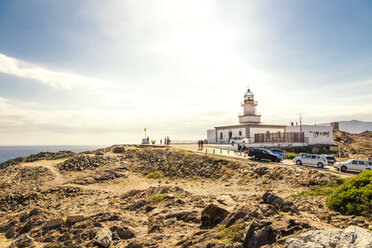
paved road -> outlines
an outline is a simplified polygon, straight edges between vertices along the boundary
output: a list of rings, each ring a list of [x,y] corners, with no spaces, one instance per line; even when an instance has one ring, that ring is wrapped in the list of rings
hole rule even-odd
[[[251,161],[257,163],[273,164],[293,166],[299,166],[294,164],[292,159],[285,159],[279,163],[266,160],[252,160],[250,157],[238,154],[233,151],[233,147],[231,145],[215,144],[204,145],[203,150],[199,150],[197,144],[172,144],[171,146],[175,148],[180,149],[192,151],[198,153],[208,154],[212,155],[226,157],[246,161]],[[333,174],[339,175],[340,173],[333,168],[333,166],[326,166],[323,168],[318,168],[317,166],[307,165],[300,165],[305,166],[312,169],[321,170]],[[342,177],[349,177],[358,174],[358,172],[341,172]]]

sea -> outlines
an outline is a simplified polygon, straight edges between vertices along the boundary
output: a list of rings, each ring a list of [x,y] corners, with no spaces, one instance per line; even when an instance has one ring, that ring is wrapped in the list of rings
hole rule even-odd
[[[77,153],[85,151],[94,150],[101,148],[107,147],[107,145],[93,145],[85,146],[73,145],[69,146],[68,145],[64,146],[0,146],[0,163],[4,162],[11,159],[18,157],[22,157],[27,156],[41,152],[55,152],[64,150],[68,150]]]

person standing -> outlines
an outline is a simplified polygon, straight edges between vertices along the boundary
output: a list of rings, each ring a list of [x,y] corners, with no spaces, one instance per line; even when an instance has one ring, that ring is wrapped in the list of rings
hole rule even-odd
[[[203,149],[203,141],[202,139],[200,143],[201,149],[202,151]]]
[[[160,145],[162,145],[162,139],[160,139]]]
[[[198,150],[200,150],[201,146],[201,140],[198,140]]]

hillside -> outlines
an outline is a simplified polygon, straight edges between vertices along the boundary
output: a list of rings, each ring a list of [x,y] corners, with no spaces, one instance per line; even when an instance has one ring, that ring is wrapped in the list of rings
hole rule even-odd
[[[80,154],[63,153],[66,157],[41,155],[2,164],[0,171],[0,247],[42,247],[46,248],[119,247],[137,248],[142,247],[196,247],[200,248],[213,247],[305,247],[305,245],[295,246],[300,242],[308,242],[301,235],[315,236],[324,235],[330,239],[339,238],[341,243],[348,242],[342,239],[342,233],[358,233],[358,237],[353,240],[353,244],[371,241],[372,234],[366,229],[372,226],[371,220],[366,216],[346,216],[329,209],[325,203],[325,198],[333,185],[337,185],[340,181],[335,174],[300,166],[290,166],[281,164],[261,163],[224,159],[171,148],[148,148],[129,146],[118,146]],[[333,233],[314,232],[310,230],[344,228],[350,228]],[[306,247],[313,247],[310,241]]]
[[[341,146],[342,155],[345,157],[355,158],[368,159],[372,159],[372,131],[368,131],[357,134],[353,134],[337,130],[334,130],[334,143]]]
[[[361,133],[367,131],[372,131],[372,122],[367,122],[355,120],[350,120],[352,121],[339,121],[339,126],[340,130],[345,132],[352,133]]]

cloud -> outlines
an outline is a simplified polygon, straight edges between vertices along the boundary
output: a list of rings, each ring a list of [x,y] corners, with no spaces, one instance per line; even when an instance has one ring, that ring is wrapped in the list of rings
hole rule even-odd
[[[87,77],[71,73],[54,71],[45,68],[34,64],[1,54],[0,55],[0,72],[11,75],[24,78],[32,79],[48,85],[55,88],[65,88],[70,89],[76,87],[89,87],[89,89],[96,89],[102,87],[106,87],[110,85],[109,82],[97,79]]]

